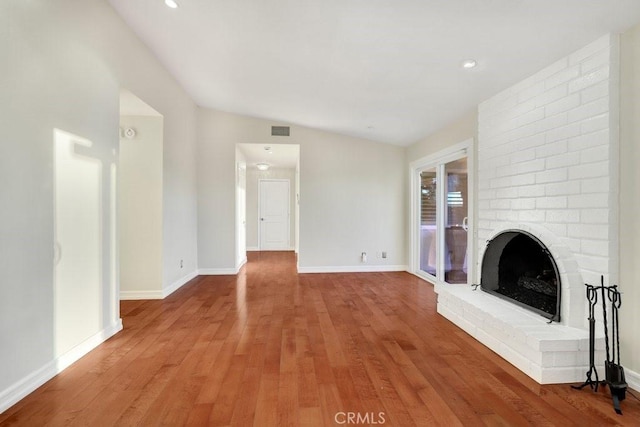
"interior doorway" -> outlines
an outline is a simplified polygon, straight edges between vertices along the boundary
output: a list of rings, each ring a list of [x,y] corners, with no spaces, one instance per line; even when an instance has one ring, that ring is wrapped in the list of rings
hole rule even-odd
[[[242,196],[242,192],[236,191],[237,204],[236,229],[236,236],[240,239],[244,235],[244,245],[247,252],[266,250],[292,250],[298,253],[299,243],[299,228],[300,220],[299,216],[300,184],[300,146],[296,144],[237,144],[236,159],[237,164],[244,165],[245,187],[244,195],[245,199],[244,211],[240,213],[241,205],[237,198]],[[271,207],[260,203],[261,197],[261,182],[288,182],[289,191],[287,196],[281,195],[277,197],[286,199],[288,211],[280,208],[280,213],[286,212],[289,216],[284,222],[280,220],[277,226],[265,215],[273,213],[260,211],[265,208],[270,211]],[[237,241],[237,248],[241,250],[242,242]],[[274,237],[277,234],[286,238]],[[240,179],[236,185],[240,186]],[[271,201],[271,196],[266,199]],[[279,241],[276,245],[275,239]]]
[[[164,119],[162,115],[134,94],[126,90],[120,90],[120,137],[118,161],[117,203],[119,278],[119,299],[136,299],[163,298],[163,161]]]

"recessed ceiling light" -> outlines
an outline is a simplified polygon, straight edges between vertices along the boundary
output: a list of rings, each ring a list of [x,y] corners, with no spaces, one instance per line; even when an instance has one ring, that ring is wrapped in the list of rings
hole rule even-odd
[[[174,0],[165,0],[165,4],[169,7],[173,9],[178,8],[178,5],[176,1]]]
[[[466,69],[470,69],[476,67],[478,62],[472,59],[469,59],[462,62],[462,67]]]
[[[257,163],[256,166],[260,171],[265,171],[269,169],[270,165],[266,163]]]

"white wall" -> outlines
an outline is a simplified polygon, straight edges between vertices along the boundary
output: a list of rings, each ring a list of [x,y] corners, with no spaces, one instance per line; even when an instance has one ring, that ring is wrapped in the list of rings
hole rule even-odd
[[[621,124],[620,179],[620,288],[623,293],[620,315],[621,331],[621,353],[622,365],[640,374],[640,309],[640,274],[640,224],[637,219],[640,208],[640,149],[639,143],[640,137],[640,24],[621,36]],[[640,385],[640,377],[636,377],[634,382]]]
[[[132,128],[137,132],[134,138],[121,137],[119,151],[118,178],[118,227],[120,294],[123,299],[162,298],[163,292],[162,240],[163,221],[162,216],[163,170],[163,118],[150,116],[120,116],[120,125],[122,129]]]
[[[450,124],[441,129],[435,133],[407,147],[406,152],[407,168],[410,163],[414,161],[437,153],[453,145],[472,139],[476,139],[477,133],[477,108],[474,109]]]
[[[266,171],[261,171],[254,167],[249,167],[247,170],[247,235],[247,248],[254,250],[259,250],[259,186],[258,184],[260,179],[287,179],[290,183],[290,212],[292,213],[290,217],[290,234],[291,238],[290,245],[294,248],[295,230],[295,196],[297,189],[295,186],[295,169],[285,169],[271,168]]]
[[[295,135],[300,141],[300,225],[299,266],[302,271],[321,271],[326,267],[343,267],[347,270],[360,267],[360,252],[368,252],[368,265],[394,269],[406,269],[406,262],[403,237],[405,204],[404,189],[407,183],[403,167],[404,149],[394,146],[323,133],[306,129],[296,129]],[[389,253],[386,260],[375,255],[382,251]]]
[[[0,412],[119,328],[115,271],[116,255],[113,240],[113,165],[117,158],[119,118],[119,91],[124,87],[136,93],[165,117],[163,176],[163,286],[171,286],[196,268],[195,105],[105,1],[39,0],[7,0],[0,3],[0,55],[3,65],[0,79],[0,130],[0,284],[0,340],[3,349],[0,353]],[[102,271],[98,284],[98,302],[90,304],[81,297],[66,302],[70,308],[81,308],[79,322],[83,322],[84,309],[88,307],[101,316],[97,326],[71,343],[72,349],[56,359],[54,325],[55,304],[54,291],[54,166],[53,133],[54,127],[92,141],[90,155],[102,165],[100,211],[102,240],[100,248]],[[184,269],[179,268],[179,258],[185,259]]]
[[[367,268],[390,269],[405,268],[404,237],[404,190],[406,183],[404,168],[404,148],[294,126],[291,127],[291,137],[285,142],[282,137],[270,137],[270,121],[204,109],[199,110],[199,178],[199,237],[198,241],[199,267],[214,272],[233,271],[234,237],[234,160],[236,143],[291,143],[300,145],[300,240],[299,266],[302,271],[348,270]],[[363,266],[360,262],[360,254],[363,250],[369,254],[369,262]],[[386,250],[389,255],[387,259],[376,258],[375,253]]]

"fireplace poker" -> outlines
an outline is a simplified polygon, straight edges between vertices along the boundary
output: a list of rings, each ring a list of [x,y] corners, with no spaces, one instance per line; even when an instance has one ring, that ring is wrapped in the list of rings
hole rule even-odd
[[[589,349],[590,367],[586,374],[586,380],[581,386],[571,386],[575,389],[581,389],[587,385],[595,391],[598,391],[599,380],[597,371],[595,365],[595,308],[597,301],[597,295],[596,288],[589,284],[585,284],[586,288],[586,296],[589,302]],[[592,378],[592,375],[595,375],[595,382]]]

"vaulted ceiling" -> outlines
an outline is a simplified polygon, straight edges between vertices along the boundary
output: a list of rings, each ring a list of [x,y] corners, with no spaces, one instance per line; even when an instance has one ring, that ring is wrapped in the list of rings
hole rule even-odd
[[[160,0],[108,0],[117,11],[200,106],[314,128],[399,145],[408,145],[430,134],[461,116],[489,97],[609,32],[622,32],[640,21],[640,0],[218,0],[177,0],[178,9],[170,9]],[[465,59],[474,59],[478,65],[470,70],[460,67]]]

